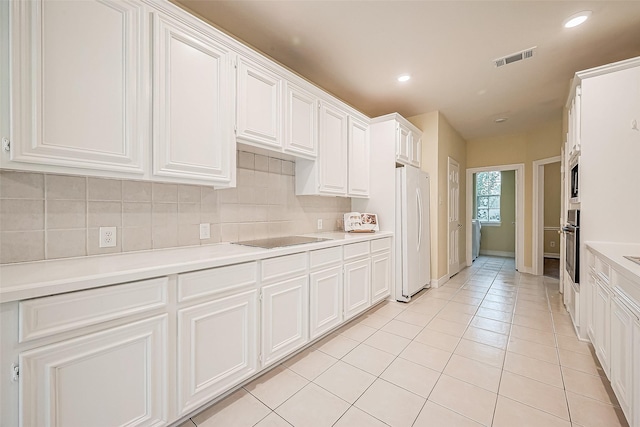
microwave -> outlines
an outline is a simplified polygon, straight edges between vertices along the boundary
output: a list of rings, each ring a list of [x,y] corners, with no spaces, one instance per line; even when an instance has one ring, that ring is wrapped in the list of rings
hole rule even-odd
[[[575,163],[571,166],[570,171],[570,180],[569,195],[571,203],[580,203],[579,192],[579,164],[576,158]]]

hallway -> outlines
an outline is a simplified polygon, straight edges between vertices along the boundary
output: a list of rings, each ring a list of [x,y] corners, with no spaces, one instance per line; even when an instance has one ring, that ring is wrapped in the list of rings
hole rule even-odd
[[[356,427],[375,426],[454,427],[458,426],[607,427],[627,426],[610,386],[593,355],[591,345],[578,340],[559,293],[557,280],[517,273],[514,269],[513,259],[482,256],[442,287],[424,291],[408,304],[388,302],[382,304],[183,424],[184,427],[243,426],[319,426]]]

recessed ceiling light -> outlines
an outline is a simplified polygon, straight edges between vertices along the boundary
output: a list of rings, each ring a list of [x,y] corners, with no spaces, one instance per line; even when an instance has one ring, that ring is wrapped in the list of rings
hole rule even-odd
[[[564,21],[563,26],[566,28],[572,28],[577,26],[585,22],[590,16],[592,12],[590,11],[582,11],[571,16]]]
[[[508,117],[499,117],[494,120],[495,123],[502,123],[507,121],[508,119]]]
[[[400,82],[405,82],[409,80],[410,80],[411,76],[407,74],[405,74],[400,76],[396,79]]]

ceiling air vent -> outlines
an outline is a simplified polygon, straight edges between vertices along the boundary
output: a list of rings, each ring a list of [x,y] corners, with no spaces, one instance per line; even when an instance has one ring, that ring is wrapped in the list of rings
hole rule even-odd
[[[495,67],[499,67],[533,57],[534,51],[536,49],[536,46],[516,53],[514,53],[494,60]]]

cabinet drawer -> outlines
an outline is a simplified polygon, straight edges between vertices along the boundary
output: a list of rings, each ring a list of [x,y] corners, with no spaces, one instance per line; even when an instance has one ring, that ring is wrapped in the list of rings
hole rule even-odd
[[[372,240],[371,243],[371,253],[379,252],[383,251],[387,251],[391,249],[391,238],[383,238],[381,239]]]
[[[217,294],[252,285],[257,284],[257,263],[254,262],[240,264],[180,274],[178,278],[178,301],[181,302],[190,300],[204,296]]]
[[[640,317],[640,286],[620,274],[615,269],[612,273],[612,283],[617,292],[623,295],[626,303],[633,312],[636,317]]]
[[[606,284],[610,284],[610,266],[601,259],[599,257],[595,257],[595,271]]]
[[[285,256],[267,259],[266,259],[261,262],[261,278],[262,282],[273,281],[273,280],[287,277],[291,277],[302,274],[306,274],[307,268],[307,252]]]
[[[339,246],[330,248],[317,250],[310,252],[310,268],[315,269],[332,265],[338,263],[342,261],[342,248]]]
[[[347,260],[359,257],[369,255],[369,244],[368,240],[367,242],[363,242],[346,245],[344,247],[344,260]]]
[[[23,342],[52,335],[63,332],[143,312],[165,306],[167,302],[167,277],[148,280],[53,296],[21,301],[19,305],[19,342]]]

